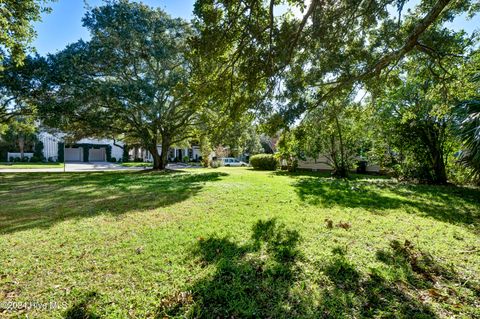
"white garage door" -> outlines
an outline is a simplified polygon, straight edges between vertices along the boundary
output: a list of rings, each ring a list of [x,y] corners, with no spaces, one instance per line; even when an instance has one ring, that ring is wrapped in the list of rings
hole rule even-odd
[[[95,149],[91,148],[90,150],[89,148],[89,162],[97,162],[102,161],[100,162],[106,161],[105,150],[105,148]]]
[[[70,162],[75,162],[82,161],[83,148],[79,147],[80,148],[65,148],[65,154],[64,152],[65,161]]]

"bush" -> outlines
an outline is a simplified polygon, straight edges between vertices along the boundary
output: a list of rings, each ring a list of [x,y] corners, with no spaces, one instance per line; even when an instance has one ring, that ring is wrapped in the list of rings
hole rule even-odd
[[[35,144],[34,151],[34,156],[40,159],[39,161],[43,160],[44,156],[43,155],[44,146],[43,142],[39,141],[38,140]]]
[[[250,163],[254,169],[265,170],[274,170],[277,168],[278,162],[274,155],[270,154],[259,154],[257,155],[252,155],[250,159]]]
[[[42,160],[42,158],[37,156],[33,156],[30,158],[30,162],[35,163],[41,162]]]
[[[21,158],[19,157],[15,157],[14,160],[14,162],[21,162]]]
[[[117,161],[115,157],[111,157],[109,161],[109,162],[113,163],[117,162]]]
[[[218,160],[211,160],[209,163],[210,167],[213,168],[218,168],[222,166],[222,161]]]
[[[188,163],[190,160],[189,156],[184,156],[183,159],[183,163]]]
[[[9,157],[9,162],[14,162],[15,160],[15,158],[13,157]]]

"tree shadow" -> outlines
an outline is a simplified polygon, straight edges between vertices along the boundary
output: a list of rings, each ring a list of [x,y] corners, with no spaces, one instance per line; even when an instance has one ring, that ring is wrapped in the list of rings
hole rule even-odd
[[[451,186],[420,185],[399,183],[389,179],[370,177],[365,180],[360,178],[345,180],[313,176],[303,176],[296,179],[294,186],[300,200],[311,205],[326,207],[338,206],[352,208],[363,208],[374,213],[384,213],[392,209],[404,208],[408,212],[431,217],[441,221],[457,224],[465,224],[478,226],[480,222],[480,189]]]
[[[249,241],[243,245],[239,245],[226,238],[211,237],[199,240],[193,251],[202,267],[215,266],[214,274],[201,279],[193,284],[186,296],[179,297],[179,293],[163,298],[157,313],[157,319],[172,316],[200,318],[248,318],[252,317],[267,318],[290,318],[298,316],[302,311],[302,305],[298,297],[291,293],[292,285],[296,282],[299,271],[296,265],[301,256],[297,247],[300,240],[298,231],[286,229],[284,225],[279,223],[274,218],[266,221],[258,221],[253,228],[253,233]]]
[[[149,210],[168,206],[186,200],[199,192],[205,183],[219,180],[223,176],[228,174],[220,172],[196,173],[170,172],[95,172],[93,173],[28,173],[3,176],[0,185],[0,201],[3,207],[0,211],[0,233],[9,233],[39,227],[49,227],[58,222],[70,219],[90,217],[100,214],[110,214],[116,216],[133,211]]]
[[[314,263],[314,267],[307,267],[314,272],[306,273],[304,268],[306,260],[299,248],[301,241],[298,232],[286,228],[274,219],[259,221],[253,226],[251,238],[245,244],[238,244],[228,239],[214,236],[205,239],[199,238],[192,251],[196,260],[205,271],[205,275],[181,292],[177,292],[163,297],[156,312],[156,318],[321,318],[438,318],[445,314],[454,315],[469,313],[476,310],[455,308],[461,302],[475,308],[478,293],[474,285],[457,285],[463,280],[454,270],[439,263],[435,257],[416,248],[408,240],[403,243],[392,241],[389,247],[376,253],[375,257],[381,265],[367,270],[359,268],[347,255],[347,248],[334,247],[331,256]],[[430,306],[432,299],[435,303],[435,309]]]
[[[386,270],[381,267],[371,269],[369,274],[363,275],[346,255],[346,251],[338,248],[334,249],[331,259],[319,267],[335,288],[324,290],[318,311],[323,317],[342,318],[348,317],[363,318],[438,318],[438,308],[435,312],[426,301],[431,300],[447,305],[447,309],[451,309],[460,303],[459,299],[465,298],[461,292],[455,291],[452,287],[462,279],[452,270],[438,263],[433,256],[418,249],[408,241],[403,244],[397,241],[391,241],[389,249],[381,250],[376,253],[377,259],[385,264]],[[473,288],[469,294],[471,299],[467,302],[474,306],[477,293]],[[388,280],[383,273],[388,273]],[[445,310],[440,312],[445,314]]]
[[[65,311],[64,318],[67,319],[97,319],[101,318],[99,315],[95,314],[93,310],[89,308],[92,302],[93,303],[97,297],[97,292],[90,292],[85,294],[82,298],[69,308]]]

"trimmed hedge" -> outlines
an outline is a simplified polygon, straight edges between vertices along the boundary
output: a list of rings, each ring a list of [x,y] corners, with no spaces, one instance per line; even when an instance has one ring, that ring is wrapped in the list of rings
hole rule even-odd
[[[254,169],[265,170],[276,170],[278,163],[277,159],[271,154],[260,154],[256,155],[252,155],[250,159],[250,163]]]

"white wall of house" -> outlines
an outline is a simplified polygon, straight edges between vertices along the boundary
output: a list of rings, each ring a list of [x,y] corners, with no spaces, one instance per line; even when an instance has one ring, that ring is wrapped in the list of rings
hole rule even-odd
[[[177,158],[181,155],[182,158],[187,155],[193,160],[197,160],[201,155],[200,146],[193,146],[190,148],[173,148],[169,150],[168,157],[169,160],[173,160]],[[147,162],[152,162],[153,158],[150,152],[144,149],[140,148],[135,156],[135,149],[129,149],[129,155],[132,159],[136,156],[141,158]],[[156,146],[160,155],[161,153],[161,145]]]
[[[106,145],[110,145],[112,149],[111,151],[111,155],[113,158],[114,156],[117,161],[122,158],[123,153],[123,149],[120,147],[113,144],[113,140],[109,139],[97,139],[85,138],[75,142],[78,144],[83,144],[81,143],[88,144],[95,144]],[[122,146],[123,148],[124,143],[122,142],[116,141],[116,144]]]
[[[333,168],[327,164],[327,159],[324,155],[320,155],[316,160],[312,158],[309,158],[305,161],[301,160],[298,161],[298,168],[302,169],[313,170],[333,170]],[[372,173],[379,173],[381,169],[379,165],[373,164],[367,166],[366,171]]]
[[[39,140],[43,142],[44,148],[43,152],[46,159],[52,158],[54,161],[58,161],[58,143],[63,141],[65,134],[60,133],[58,134],[53,134],[45,132],[38,133]],[[113,140],[109,139],[97,139],[85,138],[75,142],[76,143],[81,144],[79,143],[91,144],[110,145],[112,149],[111,156],[116,158],[118,160],[122,158],[123,154],[123,149],[118,146],[123,146],[123,142],[116,142],[115,146]],[[94,159],[100,158],[100,151],[96,151]],[[83,159],[83,152],[82,156],[80,160]]]
[[[317,159],[309,158],[308,157],[306,161],[299,160],[298,163],[298,168],[304,169],[317,170],[332,170],[331,165],[330,167],[327,163],[326,165],[327,159],[325,156],[320,155]]]
[[[39,140],[43,143],[44,147],[43,152],[46,159],[52,158],[52,160],[57,161],[58,159],[58,142],[59,142],[63,139],[63,135],[59,136],[44,132],[42,132],[38,134],[38,136]]]

